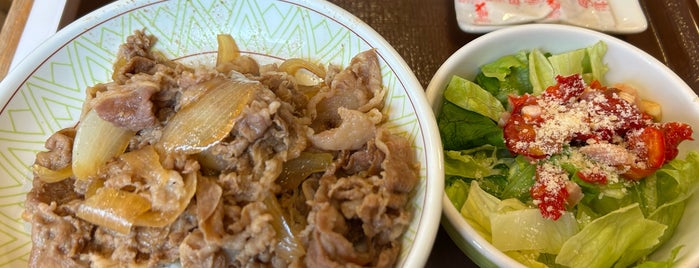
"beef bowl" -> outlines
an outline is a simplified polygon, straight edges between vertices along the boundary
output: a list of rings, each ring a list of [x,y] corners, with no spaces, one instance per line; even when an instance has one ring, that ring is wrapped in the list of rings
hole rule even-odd
[[[486,34],[465,45],[451,56],[438,70],[427,88],[427,96],[436,115],[445,151],[445,189],[442,225],[464,253],[478,264],[485,267],[629,267],[640,263],[695,268],[699,263],[698,222],[699,197],[696,193],[697,129],[699,125],[699,107],[696,93],[672,71],[647,53],[614,37],[594,31],[570,26],[541,24],[511,27]]]
[[[159,266],[177,263],[184,267],[269,265],[276,266],[343,267],[349,265],[388,267],[415,267],[425,265],[439,225],[443,187],[440,141],[432,111],[415,76],[394,49],[370,27],[342,9],[323,1],[116,1],[72,23],[41,45],[0,83],[0,136],[1,152],[0,229],[4,235],[0,247],[0,265],[37,267],[126,266],[136,265]]]

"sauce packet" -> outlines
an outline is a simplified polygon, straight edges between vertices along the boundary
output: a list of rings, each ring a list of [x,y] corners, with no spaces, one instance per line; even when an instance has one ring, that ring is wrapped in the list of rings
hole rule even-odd
[[[458,19],[470,24],[483,25],[498,25],[517,24],[531,22],[543,19],[553,11],[552,7],[545,2],[548,0],[455,0],[456,13]]]
[[[635,0],[454,0],[458,24],[481,26],[503,26],[527,23],[565,23],[604,31],[613,30],[618,26],[614,8],[624,7],[622,4],[609,3],[611,2],[636,1]]]

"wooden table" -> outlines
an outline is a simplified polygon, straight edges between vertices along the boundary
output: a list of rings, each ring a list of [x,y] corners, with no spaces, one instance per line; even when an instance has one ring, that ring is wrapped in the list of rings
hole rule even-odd
[[[5,22],[0,30],[0,53],[0,76],[0,80],[6,75],[9,70],[12,59],[16,50],[33,4],[33,0],[13,0]]]
[[[69,7],[74,6],[77,0],[1,0],[3,5],[10,4],[8,14],[0,32],[0,66],[0,81],[4,78],[8,71],[15,67],[26,56],[30,53],[45,40],[54,34],[62,23],[66,23],[72,21],[75,17],[75,11]],[[64,17],[67,21],[61,21]]]
[[[389,42],[405,60],[412,69],[423,86],[427,86],[430,80],[443,61],[459,48],[480,35],[462,32],[458,27],[456,21],[453,0],[329,0],[352,13],[371,26]],[[699,8],[696,0],[639,0],[649,22],[649,28],[642,33],[617,36],[653,55],[677,73],[695,92],[699,92]],[[474,263],[463,254],[450,239],[444,230],[440,229],[426,267],[475,267]],[[110,1],[84,1],[78,15],[84,14]]]
[[[427,87],[430,80],[439,67],[453,52],[480,35],[462,32],[457,26],[453,0],[366,0],[362,1],[352,0],[330,0],[334,3],[352,13],[371,26],[391,44],[410,66],[423,86]],[[649,24],[648,29],[642,33],[616,36],[651,54],[676,72],[695,92],[699,92],[699,8],[696,0],[640,0]],[[444,230],[440,229],[426,267],[475,267],[474,263],[463,254],[450,239]]]

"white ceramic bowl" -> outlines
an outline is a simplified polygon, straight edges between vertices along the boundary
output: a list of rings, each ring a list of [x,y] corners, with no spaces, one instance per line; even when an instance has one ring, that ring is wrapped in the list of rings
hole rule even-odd
[[[391,130],[408,137],[416,151],[421,167],[419,175],[421,180],[410,203],[414,213],[413,221],[402,238],[403,248],[396,266],[417,267],[424,265],[430,252],[439,224],[443,191],[442,153],[440,140],[433,114],[419,82],[402,58],[383,38],[367,25],[346,11],[325,1],[290,0],[230,1],[208,0],[176,1],[141,0],[137,1],[117,1],[82,18],[60,31],[31,54],[0,83],[0,208],[0,266],[15,267],[25,266],[31,245],[28,226],[20,219],[25,195],[31,185],[31,167],[36,152],[43,150],[44,140],[53,132],[77,122],[87,86],[110,80],[112,66],[119,45],[135,30],[144,29],[158,38],[155,48],[169,57],[183,61],[213,64],[215,59],[217,33],[229,33],[234,37],[243,52],[265,62],[295,57],[310,59],[323,64],[332,63],[347,67],[351,58],[359,52],[374,48],[379,56],[384,84],[388,89],[384,110]]]
[[[553,53],[558,53],[592,45],[601,39],[609,47],[603,62],[608,64],[609,70],[606,77],[608,83],[627,82],[639,86],[639,94],[644,98],[656,101],[662,105],[663,120],[689,123],[695,130],[699,130],[699,100],[690,87],[668,68],[660,62],[643,51],[619,39],[594,31],[570,26],[541,24],[533,24],[507,28],[486,34],[470,42],[454,53],[438,70],[428,86],[426,93],[434,111],[437,115],[443,100],[442,94],[452,75],[457,75],[469,79],[475,78],[480,66],[503,56],[524,49],[530,50],[534,48]],[[450,236],[465,254],[479,265],[489,267],[521,267],[522,265],[502,253],[477,233],[464,219],[444,194],[442,224]],[[685,213],[672,239],[652,255],[652,259],[665,260],[671,249],[678,245],[686,245],[679,254],[677,267],[699,267],[699,261],[699,218],[699,195],[695,194],[688,202]],[[699,150],[699,141],[685,141],[680,147],[680,157],[689,150]]]

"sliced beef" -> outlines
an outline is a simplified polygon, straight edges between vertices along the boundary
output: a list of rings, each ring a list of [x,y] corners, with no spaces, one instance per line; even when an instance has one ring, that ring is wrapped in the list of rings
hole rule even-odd
[[[80,195],[74,191],[74,185],[75,181],[72,179],[67,179],[53,183],[46,183],[36,178],[33,182],[33,186],[27,195],[27,198],[25,202],[25,211],[24,215],[28,216],[39,211],[38,206],[42,204],[46,205],[55,204],[59,208],[64,205],[69,203],[74,200],[78,199]]]
[[[276,71],[263,72],[258,79],[264,84],[268,86],[282,101],[290,103],[295,111],[305,112],[306,105],[308,104],[308,98],[299,90],[294,77],[288,73]]]
[[[331,85],[317,94],[309,101],[308,108],[314,120],[311,126],[317,133],[327,129],[336,127],[340,124],[341,119],[337,109],[341,107],[362,112],[367,112],[374,108],[380,109],[383,103],[383,99],[386,93],[386,89],[381,84],[381,73],[377,55],[373,49],[357,54],[351,61],[350,66],[331,77],[333,81],[325,81]]]
[[[40,203],[36,205],[30,219],[32,226],[32,244],[43,246],[31,251],[29,258],[29,265],[32,267],[88,267],[88,263],[80,259],[79,253],[87,247],[91,240],[91,231],[93,226],[90,224],[75,218],[63,208],[59,208],[54,201],[50,205],[45,203]]]
[[[314,146],[322,150],[357,150],[362,148],[367,142],[375,136],[375,125],[379,124],[382,120],[382,114],[376,109],[370,110],[367,114],[356,110],[350,110],[340,106],[338,113],[341,119],[341,124],[335,128],[328,129],[316,134],[309,135],[309,139]]]
[[[365,150],[357,152],[358,156],[354,158],[350,157],[340,158],[341,161],[357,160],[364,155],[374,155],[373,160],[382,159],[378,173],[357,172],[356,174],[342,177],[342,173],[326,173],[320,180],[312,202],[312,210],[309,214],[309,224],[307,228],[308,252],[305,262],[309,267],[342,267],[351,264],[376,267],[391,267],[400,249],[400,244],[396,242],[408,227],[412,213],[405,208],[409,200],[409,195],[418,181],[416,159],[409,142],[403,137],[391,134],[386,129],[379,129],[373,142],[368,143]],[[348,162],[339,162],[338,166],[348,166]],[[372,167],[371,160],[361,165]]]
[[[383,177],[385,180],[384,185],[389,191],[397,193],[409,193],[418,182],[417,172],[418,166],[414,150],[410,146],[410,142],[404,137],[392,134],[384,129],[377,134],[376,142],[376,146],[386,155],[386,159],[382,163],[382,167],[384,171]]]
[[[97,227],[94,232],[90,244],[90,250],[84,254],[95,256],[91,258],[103,259],[103,262],[116,267],[122,267],[136,264],[151,267],[157,267],[163,264],[176,262],[179,257],[179,248],[182,243],[190,232],[196,227],[196,218],[190,211],[186,211],[173,223],[163,228],[141,227],[135,227],[130,234],[122,234],[103,227]]]
[[[347,154],[343,167],[344,172],[351,175],[361,172],[365,172],[366,175],[378,175],[381,169],[381,164],[385,156],[383,152],[378,149],[374,140],[369,140],[364,148]]]
[[[154,112],[154,106],[150,99],[161,88],[157,84],[146,81],[141,81],[132,83],[110,87],[109,90],[97,95],[97,96],[92,102],[92,107],[103,120],[108,121],[119,127],[135,131],[150,127],[155,127],[159,122]]]
[[[114,64],[114,72],[112,75],[112,79],[116,82],[122,84],[126,82],[130,77],[131,75],[135,74],[149,66],[151,67],[155,65],[151,63],[146,63],[146,61],[153,62],[154,57],[151,51],[151,47],[155,44],[156,38],[150,35],[146,35],[143,31],[135,31],[133,35],[129,36],[124,44],[120,45],[117,55],[117,59]],[[135,57],[138,60],[131,62]]]
[[[75,206],[79,196],[73,189],[74,179],[68,179],[53,183],[45,183],[37,178],[33,183],[33,187],[28,194],[23,215],[23,219],[31,223],[32,229],[32,244],[41,246],[33,246],[29,258],[29,266],[34,267],[87,267],[88,263],[80,259],[79,254],[86,248],[90,241],[90,234],[94,226],[74,217]]]
[[[73,141],[75,137],[76,132],[74,128],[67,128],[58,131],[50,136],[45,143],[45,146],[48,151],[38,152],[34,163],[53,170],[59,170],[68,166],[71,165]]]
[[[220,246],[214,244],[208,243],[201,231],[197,230],[193,230],[185,239],[179,248],[180,262],[183,267],[227,267],[227,262],[226,258],[222,253]]]

